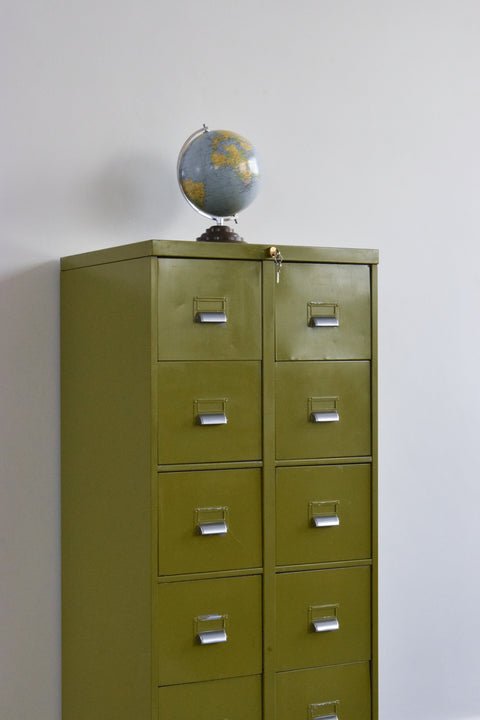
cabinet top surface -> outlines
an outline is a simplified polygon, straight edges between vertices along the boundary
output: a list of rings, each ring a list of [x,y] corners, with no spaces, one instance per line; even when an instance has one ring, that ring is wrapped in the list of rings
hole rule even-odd
[[[271,259],[270,250],[273,244],[249,244],[245,243],[233,244],[225,243],[159,240],[150,240],[142,242],[134,243],[61,258],[61,269],[66,270],[145,257],[175,257],[259,260]],[[284,262],[319,262],[365,264],[378,264],[378,250],[368,249],[327,248],[323,247],[288,245],[274,245],[281,252]]]

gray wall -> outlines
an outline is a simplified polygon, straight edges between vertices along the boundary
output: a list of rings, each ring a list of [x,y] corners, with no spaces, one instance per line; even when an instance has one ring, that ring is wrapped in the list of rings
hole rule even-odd
[[[1,450],[0,717],[5,720],[60,720],[58,256],[150,238],[194,239],[208,224],[187,206],[175,184],[176,155],[185,138],[203,123],[240,132],[257,144],[263,157],[264,187],[259,199],[241,216],[239,229],[249,242],[380,248],[380,302],[381,720],[403,720],[408,713],[426,720],[480,719],[480,538],[477,446],[480,421],[479,261],[480,169],[480,3],[476,0],[182,0],[173,3],[145,0],[5,0],[2,4],[2,70],[7,76],[2,93],[2,231],[0,237],[0,376]]]

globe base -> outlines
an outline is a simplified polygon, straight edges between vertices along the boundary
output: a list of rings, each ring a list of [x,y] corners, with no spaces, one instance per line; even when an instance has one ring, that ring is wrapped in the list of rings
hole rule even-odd
[[[244,243],[246,241],[236,233],[235,233],[233,229],[225,225],[214,225],[207,229],[201,236],[196,239],[197,241],[208,242]]]

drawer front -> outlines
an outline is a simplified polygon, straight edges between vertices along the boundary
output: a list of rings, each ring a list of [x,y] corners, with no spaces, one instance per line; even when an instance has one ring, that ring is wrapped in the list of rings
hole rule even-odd
[[[238,678],[165,687],[159,689],[159,720],[187,720],[191,718],[202,720],[262,720],[261,678],[258,676]]]
[[[370,365],[369,361],[343,362],[322,362],[276,363],[276,458],[281,459],[320,458],[370,455],[371,449],[370,393]]]
[[[371,558],[371,481],[370,464],[351,465],[279,468],[276,474],[276,512],[277,564],[282,565]]]
[[[160,464],[252,460],[259,460],[261,456],[261,366],[259,362],[229,362],[166,362],[158,364],[158,443]]]
[[[241,469],[237,470],[224,470],[163,473],[159,475],[159,574],[163,575],[226,570],[262,566],[261,474],[260,469]]]
[[[194,682],[240,676],[258,674],[262,672],[262,639],[261,578],[257,576],[168,583],[158,586],[158,614],[159,685]]]
[[[370,663],[356,663],[348,665],[282,673],[277,675],[277,720],[319,720],[336,717],[340,720],[371,720],[370,677]]]
[[[194,360],[239,359],[252,360],[261,358],[261,271],[260,262],[205,259],[161,258],[158,262],[158,360]]]
[[[276,286],[276,360],[286,360],[367,359],[371,357],[370,270],[367,265],[287,263],[282,266],[280,283]]]
[[[356,567],[281,574],[277,577],[277,608],[278,670],[287,670],[369,660],[371,652],[370,625],[370,567]]]

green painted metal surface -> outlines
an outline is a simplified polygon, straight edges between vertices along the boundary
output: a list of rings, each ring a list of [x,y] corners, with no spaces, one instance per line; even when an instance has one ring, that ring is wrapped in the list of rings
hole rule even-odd
[[[370,455],[371,448],[370,395],[370,364],[366,361],[343,361],[339,362],[328,361],[324,362],[298,362],[276,363],[276,457],[280,459],[355,456]],[[312,422],[312,414],[316,411],[322,413],[337,412],[339,417],[337,421]]]
[[[159,690],[159,704],[160,716],[173,720],[186,720],[190,718],[197,720],[212,720],[212,718],[228,718],[228,720],[262,720],[262,689],[260,676],[229,679],[197,683],[185,685],[164,687]]]
[[[281,281],[276,289],[275,319],[276,333],[276,359],[280,361],[298,360],[369,359],[371,352],[370,329],[370,268],[366,265],[349,265],[318,263],[285,263],[281,273]]]
[[[332,665],[369,660],[371,656],[371,610],[370,567],[355,567],[292,573],[281,573],[277,579],[277,670],[285,670]],[[316,632],[313,623],[328,618],[337,618],[339,629]]]
[[[328,562],[371,558],[371,470],[369,464],[282,468],[277,469],[276,494],[276,556],[278,565]]]
[[[61,259],[61,269],[65,270],[135,259],[142,257],[182,257],[239,260],[273,260],[270,251],[272,245],[219,243],[211,242],[192,242],[165,240],[150,240],[66,257]],[[281,245],[282,256],[289,262],[318,262],[352,264],[378,264],[378,250],[351,248],[332,248],[295,245],[291,246]]]
[[[158,364],[158,463],[235,461],[260,459],[262,454],[261,443],[261,366],[259,361],[200,362],[166,362]],[[219,415],[219,422],[223,413],[227,422],[214,425],[200,425],[200,415]]]
[[[149,349],[151,328],[150,305],[151,259],[145,259],[86,268],[62,274],[62,497],[62,720],[102,720],[114,716],[117,720],[148,719],[157,701],[151,681],[152,596],[151,589],[154,554],[150,526],[151,500],[151,386]]]
[[[269,245],[224,245],[155,240],[66,258],[62,262],[62,335],[63,711],[65,720],[173,720],[194,713],[201,720],[248,717],[254,720],[313,720],[336,699],[341,720],[378,720],[377,597],[377,251],[280,246],[284,260],[278,283]],[[340,629],[312,633],[312,617],[328,611],[338,618]],[[228,639],[225,643],[200,644],[200,628],[213,630],[220,621]],[[201,312],[225,312],[226,323],[195,321]],[[314,518],[337,514],[339,526],[313,527]],[[198,416],[213,416],[226,416],[221,424],[200,424]],[[208,525],[227,526],[226,534],[208,533]]]
[[[158,360],[261,360],[261,268],[258,262],[177,258],[160,258],[158,264]],[[225,321],[220,323],[214,313],[225,314]]]
[[[278,675],[278,709],[277,720],[310,720],[334,713],[342,720],[371,720],[371,683],[369,663],[356,663],[348,665],[282,673]]]
[[[261,577],[253,576],[162,584],[158,586],[159,630],[157,641],[159,656],[159,685],[167,685],[255,674],[262,672],[262,642]],[[203,627],[209,632],[225,630],[226,641],[202,645],[197,638]]]
[[[262,488],[261,471],[257,469],[242,469],[238,470],[224,470],[159,473],[159,500],[158,504],[159,520],[159,575],[192,573],[260,567],[262,563]]]

